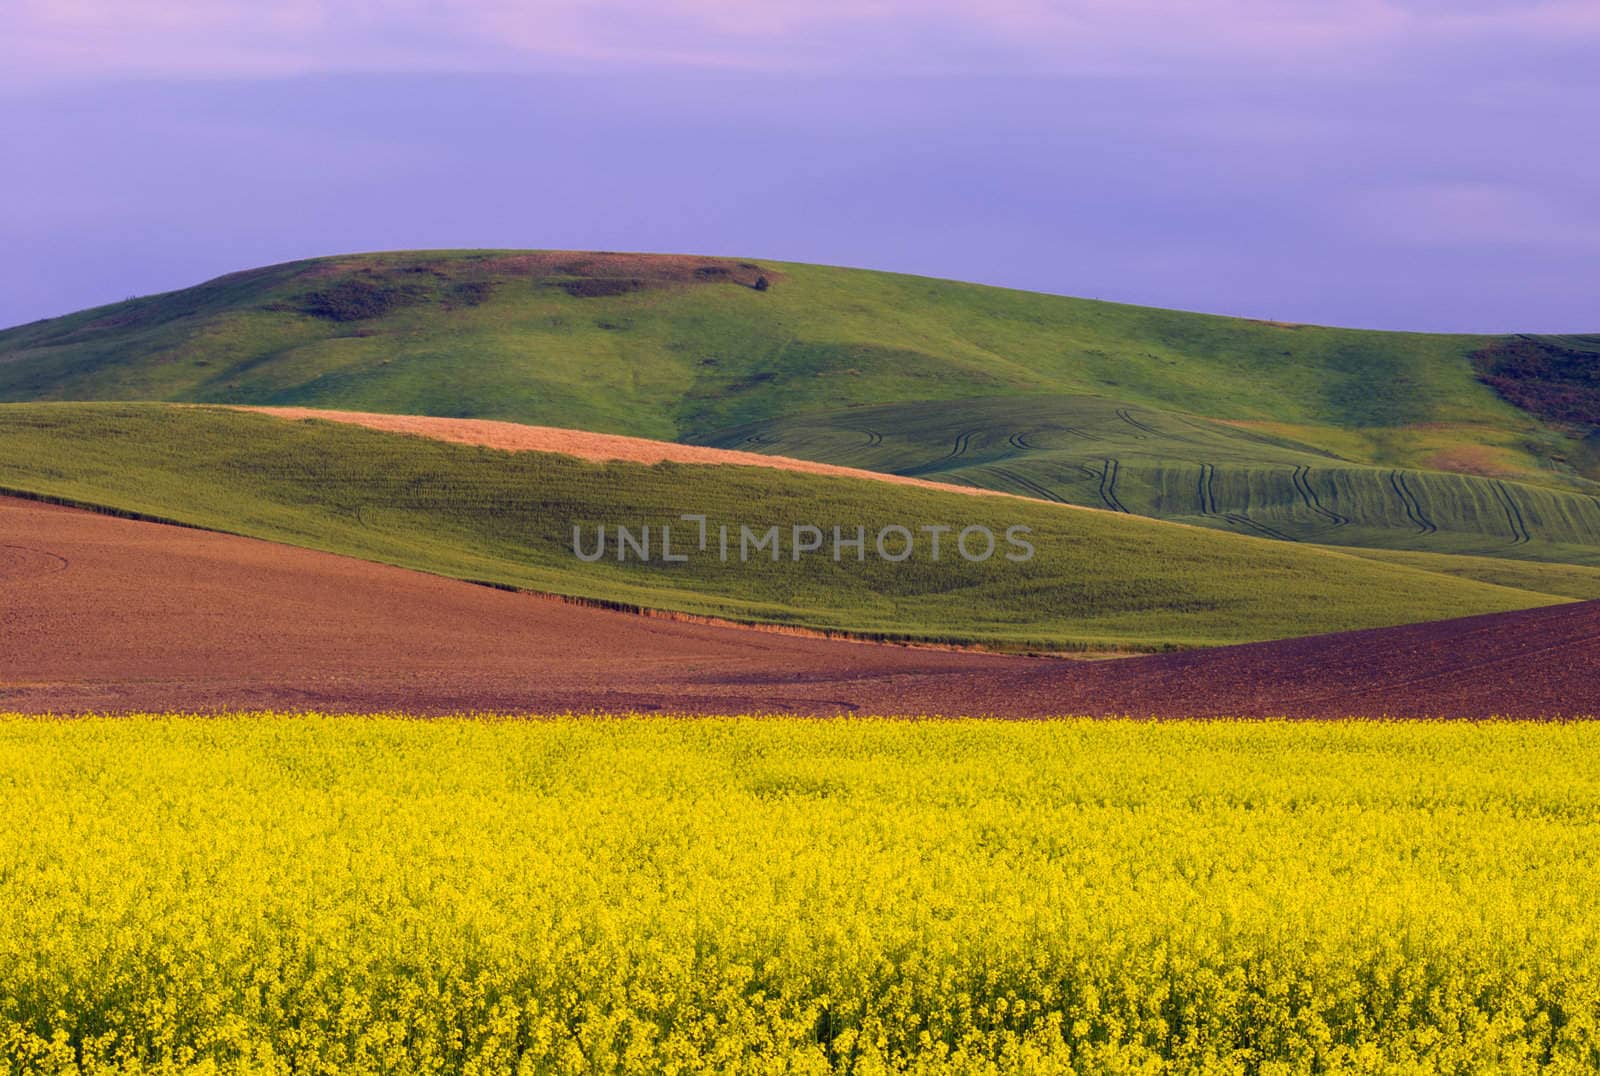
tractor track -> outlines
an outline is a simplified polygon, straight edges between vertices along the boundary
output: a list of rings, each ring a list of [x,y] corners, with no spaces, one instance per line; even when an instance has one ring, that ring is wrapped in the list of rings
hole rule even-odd
[[[1290,542],[1297,541],[1297,539],[1251,519],[1244,515],[1229,513],[1223,517],[1234,524],[1257,532],[1263,536],[1271,539]]]
[[[67,570],[70,566],[70,559],[45,549],[29,546],[10,544],[0,544],[0,581],[11,581],[21,578],[55,574]]]
[[[989,473],[997,475],[1042,499],[1063,504],[1070,503],[1064,498],[1045,487],[1031,480],[1008,469],[992,465],[985,468]]]
[[[1512,533],[1511,545],[1515,546],[1530,543],[1531,535],[1520,510],[1515,503],[1509,490],[1502,481],[1494,480],[1490,484],[1506,514],[1507,521]]]
[[[1399,470],[1390,471],[1390,485],[1401,501],[1408,519],[1417,527],[1419,534],[1430,535],[1436,533],[1437,528],[1423,512],[1420,503],[1408,486]]]
[[[1214,493],[1215,465],[1208,463],[1201,463],[1198,485],[1198,496],[1201,515],[1217,515],[1217,511]]]
[[[965,456],[970,447],[971,438],[983,432],[980,428],[966,431],[957,435],[952,449],[943,459],[947,460]]]
[[[1120,470],[1120,463],[1114,458],[1105,458],[1104,469],[1100,472],[1099,495],[1105,505],[1112,510],[1124,513],[1131,514],[1127,508],[1120,500],[1116,492],[1116,485]]]
[[[1160,431],[1132,417],[1129,408],[1116,409],[1116,416],[1133,428],[1149,435],[1162,436]]]
[[[1292,481],[1305,507],[1314,513],[1328,520],[1335,526],[1343,526],[1350,522],[1349,518],[1325,508],[1310,482],[1310,467],[1302,465],[1293,470]]]

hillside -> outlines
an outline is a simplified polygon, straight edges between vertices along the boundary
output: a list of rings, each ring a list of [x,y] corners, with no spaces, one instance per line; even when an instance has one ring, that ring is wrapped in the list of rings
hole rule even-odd
[[[595,462],[680,463],[758,467],[919,487],[974,496],[1007,496],[1058,504],[1059,500],[1032,483],[1017,484],[1015,492],[952,481],[938,482],[882,470],[864,470],[780,455],[771,451],[753,452],[478,419],[458,419],[295,408],[248,408],[253,411],[293,420],[350,424],[376,430],[507,451],[553,452]],[[1358,547],[1331,543],[1329,549],[1544,595],[1558,595],[1584,600],[1600,599],[1600,567],[1499,556],[1476,556],[1460,553]],[[1428,478],[1459,489],[1463,478],[1434,474]],[[1555,495],[1543,490],[1521,490],[1524,495],[1547,498]],[[1588,555],[1587,547],[1572,546],[1565,550],[1575,556]],[[1399,489],[1427,491],[1413,479]],[[1310,475],[1295,474],[1303,483],[1297,489],[1310,489]],[[1528,544],[1530,550],[1549,552],[1547,543]],[[1016,479],[1015,471],[992,468],[994,473]],[[1214,497],[1217,483],[1212,473],[1208,497]],[[1215,524],[1216,518],[1200,517],[1198,524]],[[1581,512],[1588,504],[1578,499],[1576,509]],[[1385,531],[1380,535],[1398,539],[1402,537]],[[1256,536],[1249,527],[1240,532]]]
[[[129,404],[0,406],[0,490],[96,506],[472,580],[622,605],[879,637],[1031,648],[1174,648],[1268,639],[1510,610],[1560,602],[1562,597],[1332,552],[1104,512],[755,467],[587,462],[548,452],[505,452],[335,424],[299,422],[231,410]],[[997,535],[1014,525],[1029,526],[1033,560],[972,563],[949,553],[935,562],[926,551],[903,563],[815,555],[721,559],[708,553],[679,562],[607,556],[590,564],[573,556],[573,527],[660,527],[673,524],[679,543],[694,534],[683,513],[704,513],[712,525],[842,528],[989,526]]]
[[[714,441],[734,427],[873,405],[944,403],[958,414],[979,399],[1085,397],[1253,425],[1352,464],[1459,471],[1593,492],[1600,477],[1600,453],[1581,444],[1589,378],[1593,338],[1476,337],[1353,331],[1174,312],[867,271],[704,257],[487,251],[376,254],[318,259],[238,273],[182,291],[124,302],[0,332],[0,400],[156,400],[287,405],[508,420],[673,440]]]
[[[1600,497],[1516,480],[1514,469],[1473,474],[1357,463],[1256,424],[1223,422],[1087,396],[1034,396],[965,401],[959,409],[942,402],[864,407],[748,424],[708,439],[714,445],[999,490],[1290,541],[1580,564],[1600,564]]]

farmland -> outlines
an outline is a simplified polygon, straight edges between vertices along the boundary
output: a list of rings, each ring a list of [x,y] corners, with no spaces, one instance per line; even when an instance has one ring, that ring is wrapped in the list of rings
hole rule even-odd
[[[1600,743],[1593,725],[1189,724],[582,719],[428,722],[255,714],[220,719],[0,720],[0,961],[0,1041],[14,1071],[427,1072],[975,1072],[1591,1072],[1600,1061],[1600,925],[1593,894],[1600,863]]]
[[[1367,549],[1600,566],[1600,459],[1584,402],[1594,343],[1589,337],[1459,336],[1356,331],[1166,311],[875,272],[722,258],[536,251],[431,251],[330,257],[241,272],[193,287],[0,331],[0,401],[167,401],[337,408],[393,414],[486,418],[763,452],[1106,509],[1271,540]],[[953,628],[947,638],[978,639],[980,634]]]
[[[291,546],[0,496],[0,605],[1,610],[0,710],[33,713],[210,712],[220,708],[440,715],[468,712],[547,713],[589,709],[694,714],[1057,716],[1340,718],[1358,714],[1404,717],[1564,719],[1600,715],[1600,602],[1571,602],[1512,612],[1262,643],[1098,660],[1049,658],[922,646],[890,646],[699,622],[678,615],[644,616],[470,583]]]
[[[297,262],[0,333],[0,436],[0,712],[0,832],[0,1073],[302,1073],[1588,1073],[1600,1066],[1600,743],[1591,718],[1600,704],[1600,456],[1584,428],[1584,341],[1369,333],[1213,318],[871,273],[723,259],[457,251]],[[316,406],[502,419],[671,440],[685,457],[590,459],[242,411],[219,404]],[[802,528],[960,532],[1026,533],[1031,560],[798,554]],[[782,534],[771,554],[669,557],[714,549],[684,517]],[[876,476],[769,466],[777,455],[867,469]],[[815,634],[1021,652],[865,645]],[[1034,651],[1114,653],[1116,661],[1063,661]],[[573,531],[615,536],[589,559]],[[717,464],[716,448],[765,454]]]
[[[869,407],[760,422],[720,432],[707,443],[987,488],[1279,539],[1347,546],[1600,565],[1600,496],[1537,484],[1540,478],[1489,465],[1512,455],[1492,450],[1492,434],[1478,447],[1485,474],[1471,474],[1360,463],[1278,431],[1203,419],[1178,412],[1128,406],[1102,397],[1035,396]],[[1415,437],[1415,455],[1469,433],[1461,430]],[[1357,443],[1338,445],[1361,459],[1404,454],[1363,451]],[[1405,444],[1408,436],[1396,432],[1391,442]]]
[[[1250,641],[1510,610],[1559,602],[1593,582],[1557,565],[1552,592],[1537,590],[1540,566],[1529,564],[1508,586],[1422,568],[1106,512],[758,468],[590,463],[551,453],[509,453],[323,423],[298,423],[232,410],[96,404],[0,407],[0,488],[358,557],[458,578],[644,608],[891,638],[1049,649],[1120,648],[1157,649]],[[762,555],[732,564],[704,555],[675,564],[605,557],[590,564],[573,556],[573,525],[676,526],[687,541],[686,512],[734,525],[848,527],[988,525],[998,536],[1014,525],[1029,526],[1036,557],[1025,563],[969,561],[954,555],[908,561]]]

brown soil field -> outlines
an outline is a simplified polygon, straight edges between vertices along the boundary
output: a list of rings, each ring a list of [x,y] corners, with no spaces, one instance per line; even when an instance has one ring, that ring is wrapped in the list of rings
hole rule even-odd
[[[1546,717],[1600,715],[1600,603],[1573,604],[1447,622],[1097,663],[910,648],[822,639],[643,617],[503,591],[270,543],[0,497],[0,711],[64,714],[148,710],[280,709],[431,714],[458,712],[656,711],[688,714],[753,713],[1038,716]]]
[[[670,462],[690,464],[749,466],[885,482],[977,496],[1012,497],[1016,495],[786,457],[559,428],[527,425],[497,420],[460,419],[286,407],[239,407],[233,409],[256,412],[293,421],[320,420],[356,425],[375,430],[508,451],[554,452],[596,462],[620,461],[647,464]],[[1042,501],[1075,510],[1097,510]]]
[[[751,287],[763,275],[772,283],[785,279],[782,273],[751,261],[726,257],[623,252],[519,251],[515,252],[489,252],[467,259],[429,257],[426,253],[385,257],[376,267],[368,257],[325,259],[305,269],[303,276],[322,277],[352,273],[375,277],[387,274],[435,272],[463,277],[482,276],[515,276],[540,280],[553,277],[585,281],[626,281],[645,288],[681,284],[709,284],[730,283]],[[616,294],[604,291],[584,293],[581,289],[573,293],[577,298],[589,294]]]

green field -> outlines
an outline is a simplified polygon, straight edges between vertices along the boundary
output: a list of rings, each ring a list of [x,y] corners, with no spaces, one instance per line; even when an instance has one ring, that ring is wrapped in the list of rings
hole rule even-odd
[[[621,604],[891,638],[1049,649],[1110,648],[1160,649],[1258,640],[1554,604],[1592,581],[1563,566],[1550,567],[1551,590],[1519,589],[1414,566],[1385,563],[1333,551],[1052,504],[742,467],[589,463],[549,453],[509,453],[327,423],[301,423],[233,410],[144,404],[0,405],[0,489],[335,552],[465,579]],[[794,559],[789,539],[796,524],[875,535],[885,526],[951,526],[938,562],[924,536],[913,559],[897,562],[825,549]],[[721,525],[780,528],[781,553],[707,550],[679,564],[661,560],[660,527],[673,526],[679,556],[699,529],[678,517],[703,513],[713,534]],[[951,552],[955,532],[978,523],[1001,538],[1010,526],[1027,525],[1036,555],[1022,564],[1006,560],[1003,539],[991,559],[973,563]],[[584,527],[584,549],[593,551],[594,527],[619,525],[657,534],[653,560],[617,559],[614,539],[604,558],[589,564],[573,555],[573,526]],[[1536,588],[1542,566],[1529,564],[1511,582]]]
[[[1600,782],[1600,732],[1594,725],[982,723],[760,720],[419,721],[259,716],[0,722],[0,1071],[67,1073],[928,1073],[1590,1073],[1600,1067]]]
[[[988,488],[1285,540],[1348,546],[1504,557],[1600,565],[1600,497],[1498,478],[1357,464],[1289,437],[1169,411],[1132,407],[1104,397],[1035,396],[867,407],[748,424],[706,439],[711,444]]]
[[[1600,599],[1600,567],[1542,563],[1455,554],[1422,553],[1399,550],[1380,550],[1344,548],[1343,552],[1387,563],[1407,566],[1508,587],[1587,600]]]

